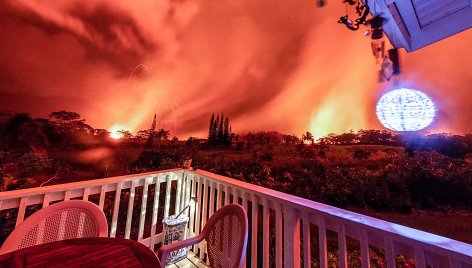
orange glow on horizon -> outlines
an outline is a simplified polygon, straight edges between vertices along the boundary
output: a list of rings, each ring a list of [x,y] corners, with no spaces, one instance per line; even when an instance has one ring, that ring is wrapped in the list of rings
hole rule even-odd
[[[123,138],[124,134],[120,131],[130,131],[131,133],[131,129],[128,127],[121,124],[116,124],[109,128],[109,136],[113,139],[117,140]]]
[[[345,5],[333,3],[320,8],[312,1],[293,2],[284,0],[180,1],[155,0],[132,2],[124,0],[80,1],[49,1],[39,4],[31,0],[3,1],[1,7],[4,11],[0,33],[0,67],[5,75],[0,78],[0,107],[6,111],[28,112],[35,117],[47,117],[51,112],[65,110],[77,112],[91,127],[108,129],[111,138],[118,139],[120,129],[134,133],[151,127],[154,113],[157,117],[156,128],[170,130],[170,137],[207,137],[211,113],[228,115],[234,134],[262,131],[272,131],[299,136],[309,130],[316,139],[331,133],[340,133],[362,129],[384,129],[375,116],[375,103],[384,92],[397,87],[411,87],[425,92],[435,100],[439,111],[437,119],[428,131],[472,132],[472,120],[470,85],[472,81],[472,68],[464,68],[472,63],[469,45],[472,41],[471,29],[409,54],[400,49],[401,75],[388,82],[378,84],[378,69],[371,51],[370,39],[361,33],[365,30],[350,31],[336,22],[345,12]],[[97,10],[104,14],[97,19]]]
[[[113,139],[116,139],[117,140],[122,138],[123,136],[123,134],[117,131],[114,131],[110,132],[109,136]]]

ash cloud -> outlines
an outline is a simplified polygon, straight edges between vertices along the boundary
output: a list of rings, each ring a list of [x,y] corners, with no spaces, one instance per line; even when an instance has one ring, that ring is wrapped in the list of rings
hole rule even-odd
[[[108,128],[118,125],[135,132],[149,127],[154,113],[158,113],[158,127],[163,127],[182,138],[190,136],[205,137],[211,113],[223,112],[229,116],[235,132],[270,130],[299,135],[305,131],[312,131],[316,137],[328,133],[370,128],[381,128],[375,117],[375,103],[381,93],[395,86],[413,86],[428,93],[437,100],[441,113],[431,130],[452,131],[470,131],[468,104],[472,97],[469,93],[472,71],[468,66],[472,61],[467,45],[472,39],[470,30],[414,53],[401,55],[403,74],[393,82],[377,84],[377,66],[370,52],[370,40],[358,32],[350,32],[335,22],[344,11],[344,6],[334,2],[320,9],[311,1],[261,0],[257,1],[239,0],[206,1],[188,0],[152,0],[131,2],[126,0],[72,1],[42,1],[13,0],[0,2],[0,78],[1,110],[12,110],[30,113],[34,116],[45,116],[56,110],[71,110],[79,113],[95,128]]]

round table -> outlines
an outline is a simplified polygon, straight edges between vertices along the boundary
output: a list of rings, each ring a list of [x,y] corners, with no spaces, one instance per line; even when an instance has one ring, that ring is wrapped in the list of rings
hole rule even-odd
[[[98,237],[94,238],[81,238],[58,241],[25,248],[4,254],[0,256],[0,267],[99,267],[159,267],[160,263],[154,252],[142,244],[133,240],[119,238]]]

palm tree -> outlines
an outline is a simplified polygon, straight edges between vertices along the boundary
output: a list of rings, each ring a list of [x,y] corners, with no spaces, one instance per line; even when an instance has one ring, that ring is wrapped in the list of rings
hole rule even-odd
[[[169,131],[162,128],[155,132],[154,137],[156,137],[158,141],[158,147],[160,147],[160,144],[161,140],[168,140],[170,135]]]
[[[164,129],[160,129],[155,133],[155,137],[160,141],[161,140],[168,140],[170,135],[169,131]]]
[[[314,137],[311,133],[307,131],[307,132],[302,135],[302,141],[307,142],[307,143],[310,142],[312,144],[314,144]]]

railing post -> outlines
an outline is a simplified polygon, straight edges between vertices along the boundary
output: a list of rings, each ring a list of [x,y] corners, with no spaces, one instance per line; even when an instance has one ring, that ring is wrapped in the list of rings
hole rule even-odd
[[[251,249],[251,267],[257,267],[257,261],[258,255],[257,257],[258,249],[257,245],[258,229],[258,207],[257,196],[253,193],[250,197],[252,205],[251,212],[252,210],[252,217],[251,221],[252,225]]]
[[[345,225],[341,222],[338,226],[338,249],[339,263],[339,267],[343,268],[347,268],[347,251],[346,238]]]
[[[305,268],[311,267],[311,249],[310,244],[311,246],[310,228],[310,224],[309,217],[306,213],[303,216],[303,255],[304,259],[303,263]]]
[[[320,267],[328,267],[327,253],[328,255],[327,247],[326,226],[325,219],[321,217],[318,217],[317,220],[318,224],[319,236],[319,247],[320,253],[319,251],[320,257]]]
[[[283,232],[282,228],[283,226],[282,207],[277,205],[274,205],[275,215],[275,236],[276,240],[275,255],[276,268],[281,268],[283,263],[282,255],[283,241],[282,242],[283,236]]]
[[[20,200],[20,204],[17,216],[17,218],[15,226],[16,227],[22,222],[23,222],[25,214],[26,208],[28,202],[28,198],[30,197],[22,197]]]
[[[284,213],[283,217],[284,221],[283,227],[284,231],[284,267],[300,267],[300,219],[295,211],[290,207],[284,206],[283,213]]]
[[[128,239],[130,238],[131,226],[132,221],[134,204],[135,190],[136,184],[136,180],[132,180],[131,183],[129,196],[128,205],[127,215],[125,229],[125,238]]]
[[[150,249],[154,250],[156,229],[157,225],[158,211],[159,206],[160,188],[160,180],[159,176],[152,177],[155,181],[154,196],[152,213],[151,230],[150,239],[150,243],[149,245]]]
[[[115,237],[116,235],[117,224],[118,218],[119,209],[121,196],[121,192],[123,185],[123,181],[119,182],[118,182],[116,187],[114,205],[113,210],[112,221],[110,231],[110,237]]]
[[[269,223],[270,219],[270,215],[269,200],[264,198],[263,203],[263,215],[262,213],[263,221],[262,231],[263,233],[263,252],[262,250],[263,266],[265,268],[269,267],[270,247],[270,238],[269,240],[270,234],[270,227]]]
[[[90,191],[90,187],[86,187],[83,192],[83,200],[88,201],[88,199]]]
[[[164,209],[164,217],[168,217],[169,215],[170,206],[171,188],[172,179],[171,176],[173,174],[168,174],[166,177],[166,191]]]
[[[366,231],[364,230],[360,230],[361,236],[360,242],[361,246],[361,262],[362,268],[370,268],[369,249],[368,239],[368,235]]]
[[[143,190],[140,215],[139,223],[138,236],[138,241],[142,240],[143,238],[144,226],[146,217],[146,213],[148,193],[149,181],[151,180],[152,182],[152,177],[146,177],[145,180],[143,188]]]
[[[208,209],[208,183],[212,183],[204,177],[199,181],[202,183],[203,189],[203,202],[201,207],[203,210],[201,214],[202,215],[201,224],[202,231],[206,223],[208,215],[207,211]],[[200,259],[204,260],[205,255],[206,251],[206,244],[202,241],[199,245],[200,255]]]
[[[175,214],[178,214],[183,206],[181,206],[181,201],[184,200],[183,195],[182,184],[183,186],[183,173],[179,173],[182,175],[180,176],[176,174],[177,179],[176,194],[176,199],[174,207]]]
[[[99,206],[102,210],[104,209],[106,193],[107,184],[103,184],[103,186],[102,184],[100,188],[99,201]]]
[[[392,240],[390,239],[385,239],[385,244],[386,260],[386,264],[387,268],[395,268],[396,266],[394,250],[394,245]]]
[[[415,257],[416,267],[426,267],[424,252],[422,249],[415,247],[414,249],[414,253]]]

